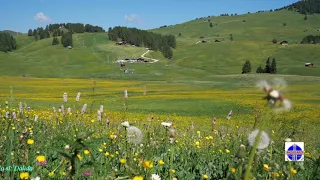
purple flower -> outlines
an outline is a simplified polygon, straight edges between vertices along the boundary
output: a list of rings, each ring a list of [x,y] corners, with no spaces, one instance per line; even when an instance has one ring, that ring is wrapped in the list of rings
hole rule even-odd
[[[82,175],[86,177],[91,175],[91,172],[87,170],[83,172]]]
[[[45,159],[44,161],[35,163],[40,166],[44,166],[48,163],[47,162]]]

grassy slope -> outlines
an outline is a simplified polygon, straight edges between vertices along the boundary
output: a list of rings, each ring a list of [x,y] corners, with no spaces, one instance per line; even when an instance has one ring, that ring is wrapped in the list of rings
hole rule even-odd
[[[108,60],[113,61],[119,58],[132,57],[139,57],[146,51],[144,48],[128,47],[119,47],[108,41],[108,38],[105,33],[86,33],[82,34],[74,34],[74,48],[71,50],[63,48],[61,44],[60,45],[52,46],[52,38],[42,40],[34,42],[32,41],[32,37],[22,36],[18,36],[17,41],[19,46],[16,51],[9,53],[0,52],[0,63],[1,75],[18,76],[22,76],[23,74],[34,77],[80,77],[85,78],[90,77],[103,76],[111,67],[106,65]],[[82,39],[85,43],[85,47],[82,47]],[[119,69],[116,70],[113,68],[117,73]]]
[[[213,28],[209,27],[209,22],[204,22],[206,19],[192,20],[192,21],[165,28],[151,30],[157,33],[177,35],[182,32],[182,37],[177,37],[177,47],[174,51],[174,63],[179,66],[192,67],[203,70],[213,74],[237,74],[241,72],[242,66],[246,60],[251,60],[253,72],[260,65],[264,66],[267,57],[272,56],[276,58],[278,65],[278,72],[282,74],[311,75],[320,76],[320,69],[318,65],[320,62],[319,55],[320,57],[319,45],[303,45],[299,44],[304,36],[311,34],[316,35],[320,33],[316,31],[320,26],[320,15],[309,15],[307,20],[303,20],[304,15],[289,11],[280,11],[276,12],[270,12],[233,16],[211,17],[210,19],[214,26]],[[289,41],[289,47],[283,47],[279,44],[275,45],[270,42],[275,38],[279,41],[285,40]],[[195,44],[201,35],[211,42],[207,44]],[[312,62],[317,66],[312,68],[305,68],[303,64],[308,62]],[[158,53],[151,53],[151,57],[160,57],[163,59],[162,55]],[[229,39],[231,33],[235,41],[233,44]],[[220,43],[212,42],[216,39],[225,40]],[[307,29],[309,32],[302,32]],[[288,24],[283,27],[283,23]]]

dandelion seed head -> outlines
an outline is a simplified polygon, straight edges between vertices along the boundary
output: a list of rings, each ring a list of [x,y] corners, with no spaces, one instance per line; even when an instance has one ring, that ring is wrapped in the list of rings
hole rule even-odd
[[[76,102],[79,102],[81,94],[79,91],[76,97]]]
[[[128,142],[136,145],[141,143],[142,142],[143,134],[141,130],[134,126],[130,126],[127,130],[127,138]]]
[[[126,122],[122,122],[121,125],[128,128],[130,125],[128,121],[124,121]]]
[[[264,149],[269,146],[270,140],[270,139],[267,133],[263,131],[262,130],[262,134],[260,140],[258,144],[257,149]],[[252,146],[253,147],[257,136],[259,132],[259,130],[255,130],[249,134],[248,139],[250,146]]]

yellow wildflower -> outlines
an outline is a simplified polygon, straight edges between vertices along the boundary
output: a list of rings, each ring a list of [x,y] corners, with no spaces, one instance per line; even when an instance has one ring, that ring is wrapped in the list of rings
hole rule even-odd
[[[29,173],[27,172],[23,172],[21,173],[20,174],[20,179],[25,180],[29,179]]]
[[[38,162],[44,162],[46,160],[45,157],[46,156],[37,156],[36,158]]]
[[[49,177],[53,177],[54,176],[54,172],[50,172],[48,175]]]
[[[125,158],[121,158],[120,161],[121,164],[125,164],[126,163],[126,159]]]
[[[269,164],[264,164],[263,167],[265,171],[268,171],[272,168],[267,165]]]
[[[208,179],[208,175],[206,174],[204,174],[203,177],[204,179]]]
[[[34,140],[30,139],[28,139],[27,142],[27,144],[31,145],[34,144]]]
[[[237,172],[236,171],[236,168],[232,168],[231,171],[233,173]]]
[[[165,164],[163,160],[159,160],[158,163],[158,164],[163,165]]]
[[[149,169],[153,167],[153,163],[151,161],[147,160],[146,161],[145,160],[143,164],[145,168]]]
[[[77,156],[79,160],[82,160],[83,158],[79,153]]]
[[[226,153],[230,153],[230,150],[226,149],[226,151],[225,149]]]
[[[197,131],[197,134],[200,134],[200,131]]]
[[[143,176],[136,176],[132,179],[135,180],[143,180]]]
[[[106,157],[110,155],[110,154],[111,153],[107,152],[104,154]]]
[[[66,172],[61,172],[61,176],[65,176],[66,174]]]
[[[297,174],[297,171],[296,170],[292,168],[291,171],[291,172],[293,175]]]
[[[84,150],[84,154],[86,155],[90,154],[90,151],[88,150]]]
[[[115,154],[119,155],[119,153],[120,152],[116,151]]]
[[[199,140],[198,142],[197,140],[196,145],[199,146],[200,144]]]
[[[103,149],[99,149],[99,152],[103,152]]]
[[[175,173],[176,171],[172,169],[173,170],[170,170],[171,173]]]

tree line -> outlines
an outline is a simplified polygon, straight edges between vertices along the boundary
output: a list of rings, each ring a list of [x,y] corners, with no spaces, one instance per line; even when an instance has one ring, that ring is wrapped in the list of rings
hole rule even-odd
[[[120,39],[121,41],[125,41],[130,44],[140,47],[146,47],[156,51],[158,50],[161,51],[165,58],[171,59],[173,54],[171,48],[176,48],[176,39],[174,35],[163,35],[150,32],[144,30],[140,30],[136,28],[131,28],[117,26],[113,28],[109,27],[108,32],[109,40],[113,41],[117,41]]]
[[[319,44],[320,42],[320,36],[318,35],[315,36],[311,35],[307,35],[309,36],[305,36],[301,42],[301,44]]]
[[[0,32],[0,51],[6,52],[10,52],[16,49],[17,47],[16,39],[10,34],[6,32]]]
[[[276,74],[277,72],[277,67],[276,60],[277,59],[273,58],[271,63],[270,58],[271,57],[269,57],[266,62],[265,68],[261,68],[263,67],[261,65],[257,68],[256,73],[265,73]],[[249,73],[251,72],[251,63],[248,59],[243,66],[242,69],[242,74]]]
[[[285,9],[293,11],[296,11],[302,14],[309,14],[320,13],[320,0],[307,0],[303,1],[299,1],[297,2],[281,8],[275,10],[277,11]]]

